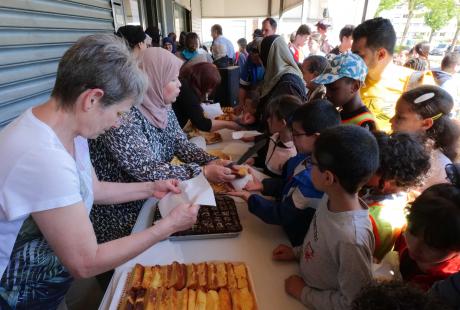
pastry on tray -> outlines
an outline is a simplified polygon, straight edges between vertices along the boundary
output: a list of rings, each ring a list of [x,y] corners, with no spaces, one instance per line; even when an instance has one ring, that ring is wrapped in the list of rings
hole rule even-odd
[[[221,159],[226,160],[230,160],[232,159],[231,156],[225,153],[220,150],[216,150],[217,149],[213,150],[207,150],[207,154],[208,153]]]
[[[210,183],[211,186],[215,194],[225,194],[234,190],[229,183]]]
[[[118,309],[122,310],[129,309],[140,309],[159,310],[168,309],[187,310],[191,309],[214,310],[251,310],[258,309],[245,263],[213,262],[204,262],[196,264],[181,264],[174,261],[171,265],[161,266],[144,266],[137,264],[133,269],[125,285],[125,290],[119,305]]]
[[[200,131],[200,135],[204,137],[207,145],[212,144],[218,143],[223,141],[221,136],[220,133],[216,132],[204,132]]]
[[[230,121],[234,120],[235,116],[234,110],[233,107],[223,107],[222,110],[224,114],[221,115],[216,117],[215,119],[217,120],[221,120]]]
[[[216,202],[216,206],[201,206],[198,212],[197,221],[191,228],[183,231],[176,232],[169,237],[170,240],[190,240],[216,238],[229,238],[238,236],[241,232],[243,228],[241,224],[235,203],[233,199],[229,197],[221,195],[215,196]],[[159,210],[157,207],[154,212],[153,221],[153,225],[162,218]],[[187,273],[191,273],[193,270],[187,270]],[[215,266],[218,268],[217,272],[219,272],[219,266]],[[222,279],[218,279],[219,284]]]

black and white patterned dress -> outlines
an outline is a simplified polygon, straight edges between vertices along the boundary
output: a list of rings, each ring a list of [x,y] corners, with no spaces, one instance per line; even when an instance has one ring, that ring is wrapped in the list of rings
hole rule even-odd
[[[110,130],[97,138],[89,141],[92,164],[100,181],[123,182],[153,181],[175,178],[181,180],[186,180],[197,176],[201,171],[201,166],[217,158],[210,155],[187,140],[186,136],[180,127],[173,111],[169,109],[167,127],[163,129],[154,127],[141,113],[137,108],[133,107],[130,112],[129,121],[125,122],[119,128]],[[130,234],[145,199],[133,202],[115,205],[94,205],[90,215],[99,244],[105,242],[126,236]],[[186,164],[178,165],[171,165],[170,162],[175,155]]]

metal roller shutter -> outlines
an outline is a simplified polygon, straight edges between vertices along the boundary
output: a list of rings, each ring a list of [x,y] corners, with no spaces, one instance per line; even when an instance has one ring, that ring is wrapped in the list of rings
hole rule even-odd
[[[61,56],[76,40],[82,36],[98,32],[113,32],[113,18],[110,0],[0,0],[0,129],[29,107],[44,102],[49,96],[54,83],[56,70]]]

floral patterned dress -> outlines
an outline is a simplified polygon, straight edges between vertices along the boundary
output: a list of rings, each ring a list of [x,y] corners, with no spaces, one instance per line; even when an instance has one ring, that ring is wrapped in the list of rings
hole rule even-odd
[[[201,172],[201,166],[217,158],[210,155],[187,140],[186,136],[182,130],[172,109],[168,111],[168,123],[165,129],[154,127],[141,113],[137,108],[133,107],[130,112],[129,118],[119,128],[111,130],[95,139],[90,141],[91,160],[100,181],[121,182],[128,182],[151,181],[169,179],[187,180],[196,176]],[[130,234],[142,206],[145,200],[115,205],[94,205],[90,216],[93,223],[94,229],[99,243],[105,242],[126,236]],[[179,165],[169,164],[175,155],[185,164]]]

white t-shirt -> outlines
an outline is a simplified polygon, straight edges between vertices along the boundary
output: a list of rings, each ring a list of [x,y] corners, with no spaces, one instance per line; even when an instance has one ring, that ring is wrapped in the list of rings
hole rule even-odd
[[[416,190],[421,192],[433,185],[438,184],[444,183],[448,183],[447,175],[445,170],[445,166],[452,163],[450,159],[446,156],[438,149],[434,149],[431,154],[430,164],[431,164],[430,170],[428,172],[423,186]]]
[[[279,133],[274,133],[270,138],[266,157],[265,164],[268,170],[277,175],[281,175],[283,167],[289,158],[296,156],[297,152],[293,141],[289,141],[285,143],[283,143],[284,147],[278,145],[280,142]]]
[[[89,213],[93,202],[92,183],[92,171],[87,140],[80,137],[75,138],[75,160],[66,150],[52,129],[33,115],[31,108],[0,132],[0,279],[8,264],[12,250],[20,229],[25,219],[32,213],[71,205],[83,201]]]

